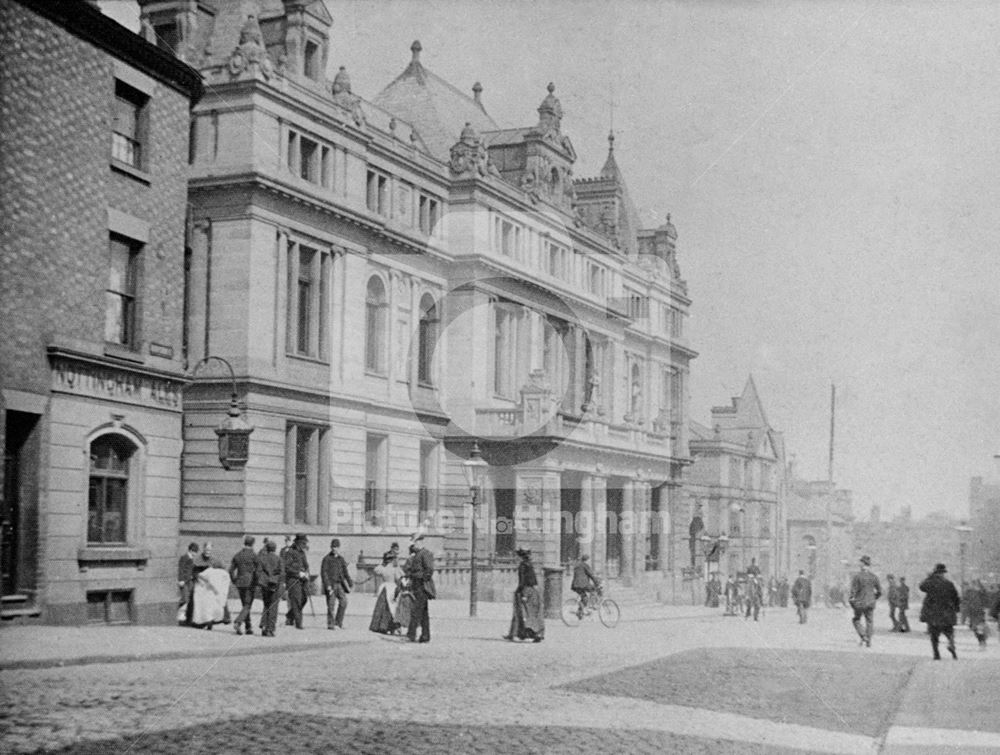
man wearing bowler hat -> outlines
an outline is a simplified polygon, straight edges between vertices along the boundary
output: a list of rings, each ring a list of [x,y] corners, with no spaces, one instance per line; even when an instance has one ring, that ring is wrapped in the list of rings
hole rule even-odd
[[[430,642],[430,626],[428,608],[428,600],[436,597],[433,580],[434,564],[433,554],[424,546],[422,534],[418,533],[412,537],[411,547],[414,551],[413,556],[407,561],[406,574],[410,579],[413,601],[407,635],[408,641],[425,643]],[[418,641],[416,633],[418,626],[422,632]]]
[[[849,597],[848,601],[854,612],[852,623],[861,640],[860,644],[866,647],[871,647],[871,639],[873,631],[873,621],[875,605],[882,593],[880,583],[876,575],[870,571],[871,561],[869,556],[865,555],[860,558],[860,571],[853,575],[851,582]],[[864,617],[864,627],[860,621]]]
[[[305,553],[308,549],[308,537],[303,534],[298,534],[290,547],[285,550],[282,557],[290,622],[298,629],[303,629],[303,609],[308,599],[309,579],[309,568]]]
[[[939,647],[940,634],[944,634],[947,640],[947,648],[953,659],[957,660],[957,655],[954,638],[954,627],[956,623],[956,616],[960,609],[960,597],[954,584],[946,578],[947,569],[944,563],[938,563],[928,577],[920,583],[919,588],[925,595],[921,610],[920,620],[927,624],[934,660],[940,660]]]
[[[323,558],[321,565],[321,576],[322,584],[327,603],[327,628],[331,630],[338,628],[343,629],[343,619],[347,605],[347,595],[353,587],[353,582],[349,574],[346,561],[339,552],[340,540],[334,537],[331,542],[330,552]]]

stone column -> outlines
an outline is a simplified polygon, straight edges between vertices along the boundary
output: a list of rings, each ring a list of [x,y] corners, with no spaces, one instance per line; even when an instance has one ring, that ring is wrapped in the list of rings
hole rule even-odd
[[[596,523],[594,517],[592,487],[592,478],[588,475],[582,475],[580,479],[580,508],[575,524],[577,528],[576,535],[579,546],[579,555],[588,554],[593,565],[594,554]]]
[[[592,554],[593,570],[597,573],[601,573],[606,569],[607,497],[607,478],[594,476],[590,478],[591,484],[592,506],[594,521],[594,534]]]
[[[646,571],[646,557],[648,553],[648,540],[651,523],[650,508],[650,486],[648,482],[642,481],[634,483],[635,534],[634,541],[634,565],[635,573],[640,576]]]
[[[622,508],[622,517],[619,525],[621,536],[620,576],[626,586],[632,584],[635,571],[634,555],[636,534],[635,482],[630,480],[623,485]]]

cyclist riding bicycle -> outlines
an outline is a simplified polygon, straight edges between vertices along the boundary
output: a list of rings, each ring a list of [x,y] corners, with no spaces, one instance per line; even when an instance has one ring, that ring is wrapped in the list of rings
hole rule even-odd
[[[574,568],[571,590],[579,595],[580,601],[580,612],[588,606],[588,599],[589,593],[596,591],[600,586],[599,581],[593,573],[588,563],[589,557],[585,554],[580,556],[579,560]]]

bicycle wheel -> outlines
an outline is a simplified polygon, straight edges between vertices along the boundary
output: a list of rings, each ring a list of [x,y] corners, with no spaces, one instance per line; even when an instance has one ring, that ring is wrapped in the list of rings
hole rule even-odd
[[[617,604],[612,599],[603,599],[598,606],[598,613],[600,620],[605,627],[612,628],[616,626],[620,618],[620,610]]]
[[[570,627],[575,627],[579,625],[581,620],[579,612],[580,608],[578,599],[571,598],[564,601],[561,607],[561,617],[563,622]]]

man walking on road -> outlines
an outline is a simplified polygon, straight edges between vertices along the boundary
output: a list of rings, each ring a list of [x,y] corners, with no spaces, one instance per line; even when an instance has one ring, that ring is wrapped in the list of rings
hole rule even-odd
[[[918,586],[925,594],[920,616],[920,620],[928,625],[934,660],[940,660],[939,645],[940,634],[944,634],[947,640],[947,647],[954,660],[958,660],[954,639],[954,627],[956,623],[956,616],[960,609],[960,601],[958,592],[954,584],[944,576],[947,571],[944,563],[938,563],[931,574]]]
[[[900,632],[909,632],[910,628],[906,614],[909,607],[909,588],[904,577],[900,575],[897,590],[897,618],[900,628]]]
[[[423,546],[423,534],[414,535],[412,546],[415,550],[413,555],[407,562],[407,574],[411,581],[411,588],[413,595],[413,602],[407,634],[407,639],[411,642],[418,642],[425,643],[430,642],[430,626],[428,608],[428,600],[436,597],[433,580],[434,564],[433,554]],[[418,641],[416,633],[418,626],[422,632]]]
[[[889,606],[889,614],[892,625],[891,632],[897,632],[901,631],[896,613],[898,600],[898,588],[895,581],[894,575],[888,573],[887,578],[887,595]]]
[[[791,589],[792,600],[796,607],[798,614],[800,624],[805,624],[807,621],[807,611],[810,606],[811,600],[811,584],[808,578],[804,575],[804,570],[800,570],[799,575],[795,581]]]
[[[258,554],[258,570],[257,581],[260,586],[264,609],[260,624],[263,637],[274,637],[275,635],[283,572],[282,562],[277,553],[277,544],[273,541],[267,540],[262,553]]]
[[[873,632],[873,621],[875,605],[882,592],[878,577],[870,571],[871,561],[869,556],[865,555],[860,558],[860,570],[852,577],[848,601],[854,612],[852,623],[861,640],[860,644],[866,647],[871,647],[871,639]],[[865,627],[860,623],[864,617]]]
[[[327,628],[331,630],[338,628],[343,629],[343,619],[347,605],[347,595],[353,587],[353,582],[348,572],[346,560],[339,553],[340,543],[339,539],[335,538],[331,541],[331,550],[323,559],[321,565],[321,580],[327,603]]]
[[[241,610],[234,622],[235,632],[240,635],[244,634],[244,626],[246,635],[253,635],[250,615],[256,586],[256,576],[258,569],[258,557],[253,548],[256,539],[250,535],[246,535],[244,539],[244,547],[234,555],[229,570],[231,580],[238,592],[241,603]]]
[[[744,618],[749,619],[752,613],[754,621],[759,621],[759,616],[763,602],[763,579],[758,575],[750,574],[747,579],[747,591],[746,610]]]
[[[284,551],[283,562],[284,581],[286,585],[289,616],[292,624],[298,629],[303,629],[303,609],[307,601],[309,585],[308,581],[309,573],[309,568],[305,553],[308,549],[308,537],[303,534],[297,534],[290,548]]]
[[[189,626],[192,622],[194,577],[194,566],[199,550],[197,543],[192,542],[185,553],[179,558],[178,567],[178,586],[180,594],[178,608],[178,615],[183,607],[184,611],[183,620],[179,622]]]

